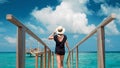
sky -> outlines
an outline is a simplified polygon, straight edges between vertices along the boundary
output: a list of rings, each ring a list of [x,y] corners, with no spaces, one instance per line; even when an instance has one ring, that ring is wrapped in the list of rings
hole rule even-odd
[[[72,48],[88,34],[93,30],[107,17],[114,13],[116,14],[116,19],[111,22],[106,26],[105,27],[105,50],[108,51],[120,51],[120,41],[119,43],[120,37],[120,0],[0,0],[0,44],[0,52],[15,52],[16,50],[17,29],[17,27],[13,24],[6,20],[6,16],[7,14],[11,14],[23,24],[27,27],[32,31],[47,44],[50,49],[54,51],[55,45],[54,41],[52,40],[53,41],[48,40],[48,36],[54,31],[56,27],[61,25],[62,26],[65,28],[65,34],[67,35],[67,39],[69,43],[69,47]],[[97,34],[95,34],[79,46],[79,51],[96,51],[97,49]],[[35,48],[38,47],[42,49],[44,47],[33,38],[30,35],[26,34],[26,47],[27,49],[31,48]]]

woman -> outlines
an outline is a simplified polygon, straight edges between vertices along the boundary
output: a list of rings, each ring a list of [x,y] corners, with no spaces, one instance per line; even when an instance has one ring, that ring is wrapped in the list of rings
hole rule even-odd
[[[62,26],[58,26],[56,29],[56,31],[51,34],[48,39],[51,40],[53,40],[53,38],[56,43],[55,52],[57,60],[58,68],[63,68],[63,63],[65,52],[65,46],[64,46],[66,43],[66,46],[68,49],[69,50],[67,38],[68,37],[64,34],[65,30]]]

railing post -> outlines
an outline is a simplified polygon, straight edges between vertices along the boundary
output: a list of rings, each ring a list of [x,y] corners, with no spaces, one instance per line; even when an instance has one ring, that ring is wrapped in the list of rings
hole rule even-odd
[[[6,17],[7,20],[10,21],[10,22],[18,27],[18,36],[17,45],[16,49],[17,47],[16,52],[16,68],[24,68],[25,66],[25,32],[32,36],[34,38],[39,42],[45,47],[44,50],[44,63],[41,63],[45,66],[43,67],[46,68],[46,56],[47,52],[46,54],[48,48],[50,51],[50,49],[41,39],[30,30],[25,26],[18,20],[14,17],[12,16],[14,15],[8,14]],[[37,56],[36,59],[38,59]],[[37,64],[36,67],[38,66]]]
[[[36,63],[36,68],[38,68],[38,53],[35,53]]]
[[[54,53],[52,51],[52,68],[54,68]]]
[[[67,68],[70,68],[70,52],[68,52],[67,64]]]
[[[105,42],[104,35],[104,27],[100,27],[98,30],[98,68],[105,68],[105,45],[104,40]]]
[[[44,46],[44,68],[46,68],[46,60],[47,48],[48,47]]]
[[[70,64],[71,66],[70,62],[71,64],[71,53],[69,52],[68,64],[67,62],[68,66],[68,68],[71,68]]]
[[[51,63],[52,51],[50,51],[50,68],[51,68]]]
[[[25,66],[25,29],[21,27],[18,27],[18,32],[17,30],[18,34],[17,39],[18,37],[17,42],[17,52],[16,57],[17,61],[16,59],[17,63],[16,68],[24,68]]]
[[[73,49],[72,52],[72,68],[73,68],[73,60],[74,62],[73,57]]]
[[[51,56],[51,51],[49,49],[48,54],[48,68],[50,68]]]
[[[40,63],[40,68],[43,68],[43,54],[41,54]]]
[[[76,68],[78,68],[78,63],[79,59],[78,58],[78,45],[76,48]]]
[[[71,58],[71,53],[70,51],[70,55],[69,59],[70,63],[68,64],[70,64],[70,68],[71,68],[71,60],[72,56]]]

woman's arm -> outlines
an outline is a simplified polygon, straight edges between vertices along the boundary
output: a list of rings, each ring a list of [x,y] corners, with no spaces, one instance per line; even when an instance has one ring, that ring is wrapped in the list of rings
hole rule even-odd
[[[48,38],[49,40],[53,40],[54,38],[54,34],[55,36],[56,32],[53,32]]]
[[[66,39],[65,45],[66,44],[67,49],[68,47],[68,51],[70,51],[70,49],[68,45],[68,41]]]

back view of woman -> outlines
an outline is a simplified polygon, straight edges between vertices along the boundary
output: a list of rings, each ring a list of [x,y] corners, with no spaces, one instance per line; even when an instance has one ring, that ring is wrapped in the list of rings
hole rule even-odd
[[[56,44],[55,51],[55,53],[56,55],[58,68],[63,68],[63,63],[65,52],[65,44],[68,49],[69,50],[67,38],[68,37],[64,34],[65,30],[62,26],[58,26],[56,29],[56,31],[51,34],[48,39],[51,40],[55,39],[54,40]]]

